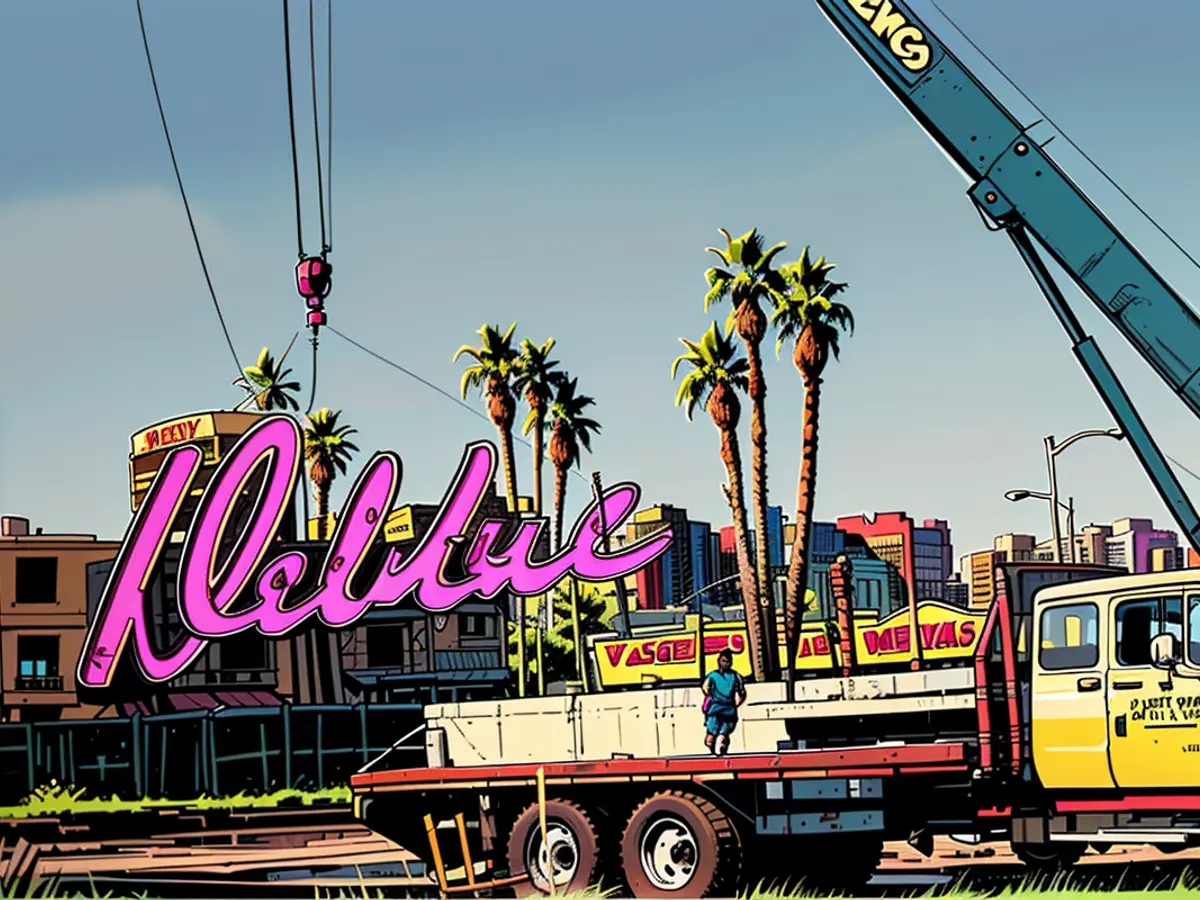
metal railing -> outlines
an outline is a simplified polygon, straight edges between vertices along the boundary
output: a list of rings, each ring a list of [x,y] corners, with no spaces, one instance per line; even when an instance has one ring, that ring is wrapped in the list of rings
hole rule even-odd
[[[62,692],[64,688],[64,680],[62,676],[28,676],[18,675],[15,680],[15,691],[31,691]]]

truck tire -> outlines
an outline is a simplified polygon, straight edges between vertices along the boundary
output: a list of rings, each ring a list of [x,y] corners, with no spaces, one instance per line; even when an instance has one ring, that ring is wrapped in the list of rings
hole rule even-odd
[[[597,835],[591,819],[585,809],[573,802],[564,800],[548,800],[546,804],[547,842],[553,861],[554,890],[556,894],[568,894],[582,891],[592,886],[599,860]],[[512,875],[529,874],[530,879],[514,886],[516,896],[523,897],[549,894],[549,859],[542,843],[538,803],[534,803],[519,816],[511,829],[507,845],[507,862]]]
[[[1038,872],[1058,872],[1071,868],[1084,854],[1088,845],[1084,843],[1012,843],[1011,847],[1013,852],[1024,865]]]
[[[701,898],[716,895],[732,895],[736,889],[740,865],[741,847],[732,823],[714,804],[699,796],[681,791],[663,791],[652,795],[635,808],[622,835],[620,852],[622,872],[630,894],[638,898]]]

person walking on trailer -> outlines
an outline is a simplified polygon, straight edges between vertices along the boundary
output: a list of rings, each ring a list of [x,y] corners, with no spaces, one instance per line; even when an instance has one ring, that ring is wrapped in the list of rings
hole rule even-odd
[[[738,707],[747,699],[743,677],[732,668],[733,658],[731,651],[726,648],[718,654],[718,668],[707,675],[702,683],[702,690],[705,696],[702,707],[705,717],[706,738],[704,743],[714,755],[724,755],[728,753],[730,737],[735,729],[738,721]]]

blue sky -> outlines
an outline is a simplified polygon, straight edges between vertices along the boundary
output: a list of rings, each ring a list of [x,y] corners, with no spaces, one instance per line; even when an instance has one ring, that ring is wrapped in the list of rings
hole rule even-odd
[[[983,548],[1000,531],[1048,532],[1044,503],[1004,501],[1006,489],[1045,489],[1042,437],[1112,424],[1009,242],[983,229],[957,173],[808,0],[758,3],[749,27],[720,3],[387,2],[335,0],[333,326],[454,392],[460,375],[450,356],[486,320],[557,344],[605,427],[583,469],[642,483],[647,501],[674,503],[717,525],[724,515],[717,433],[706,419],[688,423],[674,404],[669,369],[682,337],[705,331],[702,275],[718,226],[812,247],[838,263],[859,327],[826,377],[817,511],[820,518],[890,509],[951,520],[956,553]],[[6,324],[0,339],[0,508],[52,530],[120,536],[128,521],[128,435],[162,418],[237,403],[233,369],[194,255],[146,75],[133,1],[6,3],[0,29],[6,122],[0,162],[0,234],[4,249]],[[279,3],[144,0],[147,24],[169,122],[220,301],[244,363],[264,344],[280,350],[304,319],[291,280],[296,250]],[[1200,10],[1174,0],[1128,2],[943,0],[942,7],[1081,145],[1183,244],[1200,249],[1194,91],[1200,72],[1193,41]],[[366,448],[393,448],[405,458],[404,501],[435,501],[454,472],[464,442],[494,436],[488,424],[329,334],[322,342],[318,403],[342,409]],[[1060,489],[1075,497],[1079,524],[1130,515],[1166,520],[1165,510],[1124,444],[1087,440],[1060,457]],[[1200,472],[1200,425],[1081,297],[1077,305],[1167,452]],[[1186,297],[1200,291],[1200,275],[1060,139],[1056,158]],[[803,390],[787,359],[767,366],[772,501],[793,508]],[[954,33],[927,1],[913,7],[1026,120],[1038,118]],[[314,185],[307,116],[300,117],[305,186]],[[306,242],[318,246],[315,195],[305,194]],[[306,47],[306,7],[295,3],[292,37]],[[568,503],[572,516],[586,499],[584,483],[572,478]],[[288,359],[307,388],[308,360],[299,349]],[[308,109],[307,73],[297,62],[298,104]],[[522,492],[529,493],[529,453],[520,447]]]

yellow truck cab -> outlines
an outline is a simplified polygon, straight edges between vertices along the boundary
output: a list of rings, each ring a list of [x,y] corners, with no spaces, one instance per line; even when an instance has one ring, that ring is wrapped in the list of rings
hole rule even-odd
[[[1095,580],[1045,588],[1035,595],[1036,622],[1032,696],[1032,736],[1034,767],[1041,784],[1049,790],[1127,790],[1200,788],[1200,571],[1195,569]]]

